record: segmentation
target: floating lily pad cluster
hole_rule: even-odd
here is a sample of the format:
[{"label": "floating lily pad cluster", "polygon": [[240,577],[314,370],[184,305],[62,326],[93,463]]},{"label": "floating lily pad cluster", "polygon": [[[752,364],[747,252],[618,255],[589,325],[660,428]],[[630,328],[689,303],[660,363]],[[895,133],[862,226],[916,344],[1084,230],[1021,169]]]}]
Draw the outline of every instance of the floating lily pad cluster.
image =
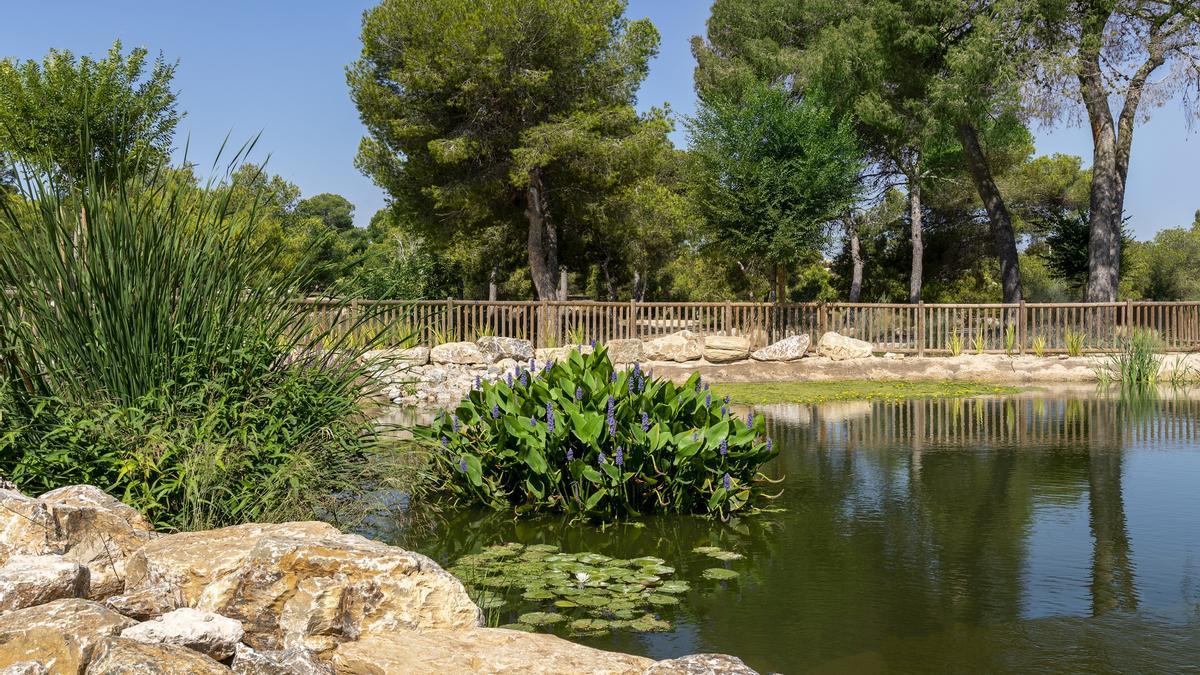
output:
[{"label": "floating lily pad cluster", "polygon": [[672,624],[659,616],[659,612],[679,604],[679,596],[690,589],[688,582],[671,578],[676,570],[657,557],[618,559],[594,553],[565,553],[551,545],[525,545],[509,543],[487,548],[480,552],[460,558],[450,570],[470,588],[477,603],[485,610],[539,609],[518,614],[516,622],[502,626],[509,629],[565,631],[575,635],[599,635],[614,631],[654,632],[671,630]]},{"label": "floating lily pad cluster", "polygon": [[[694,553],[702,554],[723,562],[730,562],[745,558],[742,554],[732,551],[727,551],[718,547],[710,546],[701,546],[693,549]],[[723,581],[736,578],[740,575],[734,570],[722,567],[706,568],[701,575],[704,579]]]}]

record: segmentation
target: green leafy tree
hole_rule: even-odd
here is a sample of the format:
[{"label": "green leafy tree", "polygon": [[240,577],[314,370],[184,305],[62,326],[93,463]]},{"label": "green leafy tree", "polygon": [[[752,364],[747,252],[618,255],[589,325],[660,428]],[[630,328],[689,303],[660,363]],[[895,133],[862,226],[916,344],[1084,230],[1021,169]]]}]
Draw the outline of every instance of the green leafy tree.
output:
[{"label": "green leafy tree", "polygon": [[78,57],[66,50],[51,50],[42,62],[6,59],[0,62],[0,151],[19,157],[36,159],[38,166],[50,171],[61,187],[84,185],[89,171],[97,172],[100,183],[111,184],[121,172],[136,167],[158,166],[170,150],[179,117],[177,95],[171,86],[176,67],[159,56],[152,63],[143,47],[123,53],[120,41],[114,43],[104,58]]},{"label": "green leafy tree", "polygon": [[[455,237],[501,227],[508,237],[525,239],[527,264],[538,298],[558,297],[562,238],[581,227],[579,216],[625,185],[621,174],[608,175],[641,149],[648,127],[665,136],[656,113],[643,120],[631,111],[635,95],[660,40],[649,20],[626,21],[624,0],[503,0],[483,4],[468,0],[386,0],[364,15],[362,57],[347,70],[352,96],[369,133],[360,146],[357,165],[384,189],[431,243],[444,245]],[[598,193],[577,186],[599,182],[605,188]]]},{"label": "green leafy tree", "polygon": [[1019,15],[1009,41],[1030,45],[1035,56],[1025,78],[1032,84],[1032,111],[1051,122],[1082,107],[1093,135],[1093,155],[1089,213],[1087,301],[1116,301],[1119,287],[1124,200],[1135,126],[1148,117],[1146,108],[1172,99],[1177,94],[1191,103],[1190,111],[1200,110],[1194,105],[1200,97],[1200,7],[1195,2],[1120,0],[1049,0],[1028,5],[1029,11]]},{"label": "green leafy tree", "polygon": [[323,193],[302,200],[297,203],[295,209],[296,218],[318,218],[326,228],[335,232],[344,232],[353,227],[353,215],[355,208],[353,204],[343,196],[330,193]]},{"label": "green leafy tree", "polygon": [[835,120],[830,111],[810,98],[797,101],[780,88],[755,84],[736,100],[703,100],[697,116],[689,125],[696,176],[693,192],[698,209],[715,232],[714,245],[723,247],[742,260],[752,273],[766,274],[773,279],[778,300],[786,300],[788,269],[820,253],[827,224],[855,201],[862,158],[849,122]]}]

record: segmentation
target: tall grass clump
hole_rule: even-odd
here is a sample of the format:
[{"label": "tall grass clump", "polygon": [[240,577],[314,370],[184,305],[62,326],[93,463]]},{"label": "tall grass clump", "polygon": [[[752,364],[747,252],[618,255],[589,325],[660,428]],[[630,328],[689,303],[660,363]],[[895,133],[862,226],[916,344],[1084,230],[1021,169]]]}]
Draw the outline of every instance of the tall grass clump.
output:
[{"label": "tall grass clump", "polygon": [[1123,387],[1140,387],[1153,385],[1157,382],[1161,361],[1161,343],[1153,332],[1135,329],[1128,339],[1122,341],[1120,351],[1110,356],[1107,364],[1110,379],[1120,381]]},{"label": "tall grass clump", "polygon": [[[26,160],[18,199],[3,209],[6,240],[20,244],[0,249],[0,282],[8,289],[0,303],[0,472],[31,494],[73,483],[95,484],[143,511],[161,528],[192,529],[242,522],[307,518],[346,519],[363,503],[353,499],[367,490],[382,494],[404,474],[404,462],[385,452],[363,406],[372,394],[362,353],[369,345],[351,345],[315,325],[294,299],[313,266],[302,264],[287,272],[273,272],[279,252],[255,243],[256,207],[236,220],[229,190],[218,180],[203,186],[177,180],[165,166],[128,170],[130,178],[106,184],[91,176],[81,184],[64,184]],[[245,147],[229,168],[244,159]]]}]

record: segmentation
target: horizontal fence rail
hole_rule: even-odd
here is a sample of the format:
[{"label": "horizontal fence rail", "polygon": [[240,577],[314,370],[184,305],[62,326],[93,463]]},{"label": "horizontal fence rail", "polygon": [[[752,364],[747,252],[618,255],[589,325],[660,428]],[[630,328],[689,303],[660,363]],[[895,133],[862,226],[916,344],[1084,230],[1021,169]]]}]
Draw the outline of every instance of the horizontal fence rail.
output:
[{"label": "horizontal fence rail", "polygon": [[1039,350],[1048,354],[1114,352],[1137,330],[1153,332],[1166,352],[1200,351],[1200,302],[1027,303],[1007,304],[766,303],[732,302],[475,301],[390,301],[298,299],[317,328],[358,341],[372,341],[386,348],[475,340],[488,335],[526,339],[540,348],[635,338],[650,339],[685,330],[701,335],[745,336],[760,345],[801,333],[812,334],[814,344],[824,332],[833,331],[873,343],[875,351],[925,355],[944,355],[952,353],[1027,353]]}]

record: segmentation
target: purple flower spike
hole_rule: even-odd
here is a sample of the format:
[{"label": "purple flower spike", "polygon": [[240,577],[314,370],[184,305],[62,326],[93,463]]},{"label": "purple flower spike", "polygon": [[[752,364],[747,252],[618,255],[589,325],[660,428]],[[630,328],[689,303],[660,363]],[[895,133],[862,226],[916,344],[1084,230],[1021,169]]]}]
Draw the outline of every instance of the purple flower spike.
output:
[{"label": "purple flower spike", "polygon": [[703,387],[704,391],[709,391],[710,389],[710,384],[706,382]]},{"label": "purple flower spike", "polygon": [[711,393],[710,393],[706,395],[705,403],[704,404],[706,408],[710,408],[711,407],[712,399]]},{"label": "purple flower spike", "polygon": [[494,403],[491,409],[491,415],[492,419],[498,419],[500,415],[498,404]]},{"label": "purple flower spike", "polygon": [[749,411],[747,415],[747,421],[746,419],[747,426],[753,427],[754,423],[755,416],[753,411]]},{"label": "purple flower spike", "polygon": [[723,398],[723,402],[727,405],[731,402],[731,396],[727,395]]},{"label": "purple flower spike", "polygon": [[645,377],[639,374],[637,379],[638,381],[637,386],[638,384],[638,389],[639,393],[644,392],[645,388]]},{"label": "purple flower spike", "polygon": [[726,406],[722,406],[720,410],[720,414],[722,418],[723,417],[727,414],[727,410]]},{"label": "purple flower spike", "polygon": [[640,363],[635,363],[634,366],[633,371],[634,375],[639,375],[641,372],[641,368]]},{"label": "purple flower spike", "polygon": [[477,374],[474,379],[474,389],[477,390],[481,389],[481,377]]},{"label": "purple flower spike", "polygon": [[546,403],[546,418],[548,427],[548,431],[552,433],[555,431],[555,417],[553,408],[551,403]]},{"label": "purple flower spike", "polygon": [[628,393],[633,394],[635,386],[635,378],[631,375],[628,380],[627,385]]},{"label": "purple flower spike", "polygon": [[553,361],[548,361],[544,363],[543,372],[544,374],[548,374],[551,372],[553,365]]},{"label": "purple flower spike", "polygon": [[536,417],[531,417],[529,421],[532,428],[537,426],[537,421]]},{"label": "purple flower spike", "polygon": [[529,372],[522,369],[520,378],[522,386],[528,386],[529,382]]},{"label": "purple flower spike", "polygon": [[624,452],[622,447],[618,447],[616,451],[614,463],[618,466],[622,466],[624,463]]},{"label": "purple flower spike", "polygon": [[513,385],[513,377],[511,373],[507,373],[505,379],[507,386],[511,388]]},{"label": "purple flower spike", "polygon": [[598,464],[602,465],[606,463],[606,458],[603,452],[600,452],[598,456]]},{"label": "purple flower spike", "polygon": [[606,420],[610,435],[616,435],[615,409],[615,401],[613,397],[609,395],[608,399]]},{"label": "purple flower spike", "polygon": [[569,448],[566,453],[566,457],[567,461],[573,461],[574,459],[574,453],[573,449]]},{"label": "purple flower spike", "polygon": [[528,371],[532,371],[536,370],[535,365],[535,360],[532,358],[530,358],[528,366]]},{"label": "purple flower spike", "polygon": [[459,433],[461,427],[460,422],[456,414],[451,414],[452,424],[452,429],[455,433]]},{"label": "purple flower spike", "polygon": [[726,491],[730,490],[732,485],[732,480],[730,474],[726,473],[723,478],[723,486]]},{"label": "purple flower spike", "polygon": [[465,457],[460,459],[459,468],[462,473],[466,473],[468,469],[467,461],[466,461]]},{"label": "purple flower spike", "polygon": [[702,378],[698,378],[695,385],[695,392],[699,394],[702,389]]},{"label": "purple flower spike", "polygon": [[766,450],[771,453],[773,446],[773,442],[772,440],[769,436],[766,440]]},{"label": "purple flower spike", "polygon": [[595,338],[590,339],[590,345],[592,349],[595,349],[597,342]]},{"label": "purple flower spike", "polygon": [[727,438],[722,438],[719,449],[719,454],[722,456],[726,456],[728,453],[728,442]]},{"label": "purple flower spike", "polygon": [[441,436],[441,444],[443,447],[447,447],[449,439],[445,436]]},{"label": "purple flower spike", "polygon": [[648,432],[650,427],[650,423],[648,413],[643,411],[641,415],[641,424],[643,432]]},{"label": "purple flower spike", "polygon": [[576,400],[582,400],[583,396],[582,388],[577,386],[577,388],[575,392],[575,396]]},{"label": "purple flower spike", "polygon": [[615,383],[618,379],[618,375],[614,370],[610,375],[610,382],[611,382]]}]

